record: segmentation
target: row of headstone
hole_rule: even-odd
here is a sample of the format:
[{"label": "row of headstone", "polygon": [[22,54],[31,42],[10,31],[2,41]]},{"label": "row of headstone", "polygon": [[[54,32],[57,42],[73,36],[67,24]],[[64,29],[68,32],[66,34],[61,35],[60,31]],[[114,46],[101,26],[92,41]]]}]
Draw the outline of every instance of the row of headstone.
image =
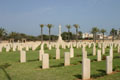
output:
[{"label": "row of headstone", "polygon": [[[72,42],[68,43],[61,44],[58,46],[62,46],[63,49],[66,49],[66,47],[69,48],[71,48],[71,44],[72,46],[73,47],[80,48],[84,45],[86,45],[86,48],[88,45],[88,49],[89,47],[90,49],[93,44],[93,54],[95,57],[96,53],[96,45],[98,44],[98,46],[101,50],[102,48],[102,54],[106,53],[105,52],[105,49],[106,47],[111,45],[112,43],[113,47],[118,47],[118,52],[119,50],[119,48],[120,44],[118,42],[110,43],[112,42],[101,43],[97,43],[97,44],[92,42],[80,42],[82,43],[78,42],[77,45],[75,42]],[[9,52],[11,49],[12,47],[12,51],[16,51],[17,50],[21,51],[25,49],[27,51],[29,51],[31,48],[33,51],[42,43],[38,42],[31,42],[29,43],[10,43],[2,44],[2,46],[0,45],[1,46],[0,49],[1,53],[2,51],[1,47],[2,48],[6,48],[6,52]],[[55,45],[60,43],[56,43],[54,42],[50,44],[46,42],[45,45],[46,43],[49,50],[53,49],[52,48],[52,47],[56,47],[57,46]]]},{"label": "row of headstone", "polygon": [[7,53],[8,52],[12,50],[13,51],[18,51],[16,50],[21,51],[25,49],[27,51],[31,50],[30,49],[34,50],[41,44],[39,43],[0,43],[1,48],[0,46],[0,52],[4,51],[3,50],[4,47]]},{"label": "row of headstone", "polygon": [[[87,58],[87,56],[86,45],[83,45],[82,52],[82,79],[90,79],[90,75],[91,71],[90,70],[91,68],[90,59]],[[44,44],[41,45],[41,50],[39,52],[39,60],[42,61],[42,69],[48,69],[49,67],[49,54],[45,53],[44,52]],[[110,44],[106,46],[108,46],[110,46],[110,49],[109,56],[106,57],[106,74],[111,74],[112,72],[112,66],[113,62],[112,64],[113,58],[113,44]],[[69,66],[70,64],[70,58],[74,57],[74,50],[71,44],[70,51],[71,52],[65,52],[64,55],[64,66]],[[105,54],[105,49],[107,47],[103,45],[105,44],[103,44],[102,43],[101,47],[100,46],[99,44],[99,47],[101,48],[102,48],[103,49],[99,49],[97,51],[97,61],[101,61],[102,59],[102,54]],[[20,61],[21,63],[26,62],[26,53],[25,51],[21,51],[20,54]],[[58,45],[56,48],[56,59],[60,59],[60,50]],[[96,44],[93,44],[93,54],[95,57],[96,53]],[[120,50],[119,46],[120,47],[119,45],[118,47],[118,52],[120,52],[119,50]]]},{"label": "row of headstone", "polygon": [[[90,79],[90,59],[87,58],[87,51],[85,50],[85,46],[83,46],[82,51],[82,79],[85,80]],[[113,67],[112,69],[113,61],[112,63],[113,59],[113,45],[111,45],[110,48],[109,56],[106,57],[106,74],[110,74],[114,71],[112,71]],[[101,61],[101,50],[98,50],[97,53],[97,61]]]}]

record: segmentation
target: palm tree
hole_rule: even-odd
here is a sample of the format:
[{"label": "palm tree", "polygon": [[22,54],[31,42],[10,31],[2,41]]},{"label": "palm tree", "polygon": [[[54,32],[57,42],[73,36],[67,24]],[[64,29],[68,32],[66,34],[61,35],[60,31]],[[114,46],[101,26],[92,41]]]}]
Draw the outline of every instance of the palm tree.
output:
[{"label": "palm tree", "polygon": [[40,24],[41,32],[41,42],[43,42],[43,30],[44,24]]},{"label": "palm tree", "polygon": [[47,24],[47,26],[49,30],[49,43],[50,45],[51,37],[51,28],[54,26],[51,24]]},{"label": "palm tree", "polygon": [[76,43],[77,45],[78,37],[78,28],[80,28],[79,24],[75,24],[73,25],[76,29]]},{"label": "palm tree", "polygon": [[111,29],[110,33],[112,36],[112,41],[114,41],[115,33],[116,32],[114,28],[112,28],[112,31]]},{"label": "palm tree", "polygon": [[99,29],[97,27],[93,27],[91,31],[91,32],[93,35],[93,41],[96,42],[96,36],[98,31],[99,33]]},{"label": "palm tree", "polygon": [[9,32],[9,37],[14,39],[17,38],[15,37],[19,35],[17,35],[18,33],[17,32],[11,32],[10,34]]},{"label": "palm tree", "polygon": [[1,27],[0,30],[0,43],[2,39],[6,34],[7,36],[7,33],[5,29]]},{"label": "palm tree", "polygon": [[69,32],[70,34],[71,25],[69,24],[67,24],[66,27],[68,30],[68,41],[70,41],[70,35]]},{"label": "palm tree", "polygon": [[104,41],[104,33],[107,31],[105,29],[101,29],[101,31],[100,31],[103,35],[103,43]]}]

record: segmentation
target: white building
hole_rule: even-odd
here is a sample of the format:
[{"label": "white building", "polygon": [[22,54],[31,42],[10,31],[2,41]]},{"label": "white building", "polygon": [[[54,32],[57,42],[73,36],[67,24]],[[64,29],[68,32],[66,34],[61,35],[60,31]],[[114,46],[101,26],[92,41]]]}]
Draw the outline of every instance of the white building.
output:
[{"label": "white building", "polygon": [[[84,33],[82,34],[82,38],[85,38],[83,39],[88,38],[93,38],[93,34],[89,33]],[[103,39],[103,34],[97,34],[97,36],[96,37],[100,39]],[[108,36],[104,35],[104,39],[105,38]]]},{"label": "white building", "polygon": [[82,36],[82,38],[93,38],[93,34],[87,33],[83,33]]}]

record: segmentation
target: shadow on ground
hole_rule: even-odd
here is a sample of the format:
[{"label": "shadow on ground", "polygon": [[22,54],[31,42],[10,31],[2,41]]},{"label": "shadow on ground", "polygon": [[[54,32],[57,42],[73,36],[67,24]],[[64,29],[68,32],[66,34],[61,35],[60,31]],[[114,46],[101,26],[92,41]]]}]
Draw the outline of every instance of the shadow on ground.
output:
[{"label": "shadow on ground", "polygon": [[27,62],[30,62],[39,61],[39,59],[36,59],[32,60],[27,60]]},{"label": "shadow on ground", "polygon": [[[96,70],[100,73],[91,75],[91,78],[94,79],[100,77],[102,77],[106,75],[106,72],[103,70]],[[79,79],[82,80],[82,75],[78,74],[79,75],[73,75],[79,80]]]},{"label": "shadow on ground", "polygon": [[49,66],[52,68],[60,67],[64,66],[64,63],[61,63],[58,65]]},{"label": "shadow on ground", "polygon": [[6,63],[2,65],[0,65],[0,69],[2,69],[8,79],[9,80],[11,80],[11,77],[10,76],[5,69],[9,67],[10,66],[12,66],[10,64]]},{"label": "shadow on ground", "polygon": [[77,74],[79,75],[74,75],[76,78],[82,80],[82,75],[81,75]]},{"label": "shadow on ground", "polygon": [[100,73],[91,75],[91,78],[95,78],[102,77],[106,75],[106,71],[104,70],[98,69],[100,70],[96,70]]}]

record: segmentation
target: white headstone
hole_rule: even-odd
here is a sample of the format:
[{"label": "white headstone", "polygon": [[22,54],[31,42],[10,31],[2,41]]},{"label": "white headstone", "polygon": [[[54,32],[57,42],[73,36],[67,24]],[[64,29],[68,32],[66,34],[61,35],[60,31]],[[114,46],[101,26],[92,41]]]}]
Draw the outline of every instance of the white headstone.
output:
[{"label": "white headstone", "polygon": [[65,52],[64,55],[64,66],[66,66],[70,65],[70,53],[69,52]]},{"label": "white headstone", "polygon": [[20,61],[21,63],[26,62],[26,52],[25,51],[21,51],[20,54]]},{"label": "white headstone", "polygon": [[42,69],[46,69],[49,68],[49,55],[47,54],[43,54],[43,55],[42,59],[43,57],[42,64]]},{"label": "white headstone", "polygon": [[111,74],[112,72],[112,57],[111,56],[107,56],[106,60],[107,58],[106,63],[106,74]]},{"label": "white headstone", "polygon": [[82,79],[85,80],[90,79],[90,59],[86,58],[84,58],[82,62]]}]

